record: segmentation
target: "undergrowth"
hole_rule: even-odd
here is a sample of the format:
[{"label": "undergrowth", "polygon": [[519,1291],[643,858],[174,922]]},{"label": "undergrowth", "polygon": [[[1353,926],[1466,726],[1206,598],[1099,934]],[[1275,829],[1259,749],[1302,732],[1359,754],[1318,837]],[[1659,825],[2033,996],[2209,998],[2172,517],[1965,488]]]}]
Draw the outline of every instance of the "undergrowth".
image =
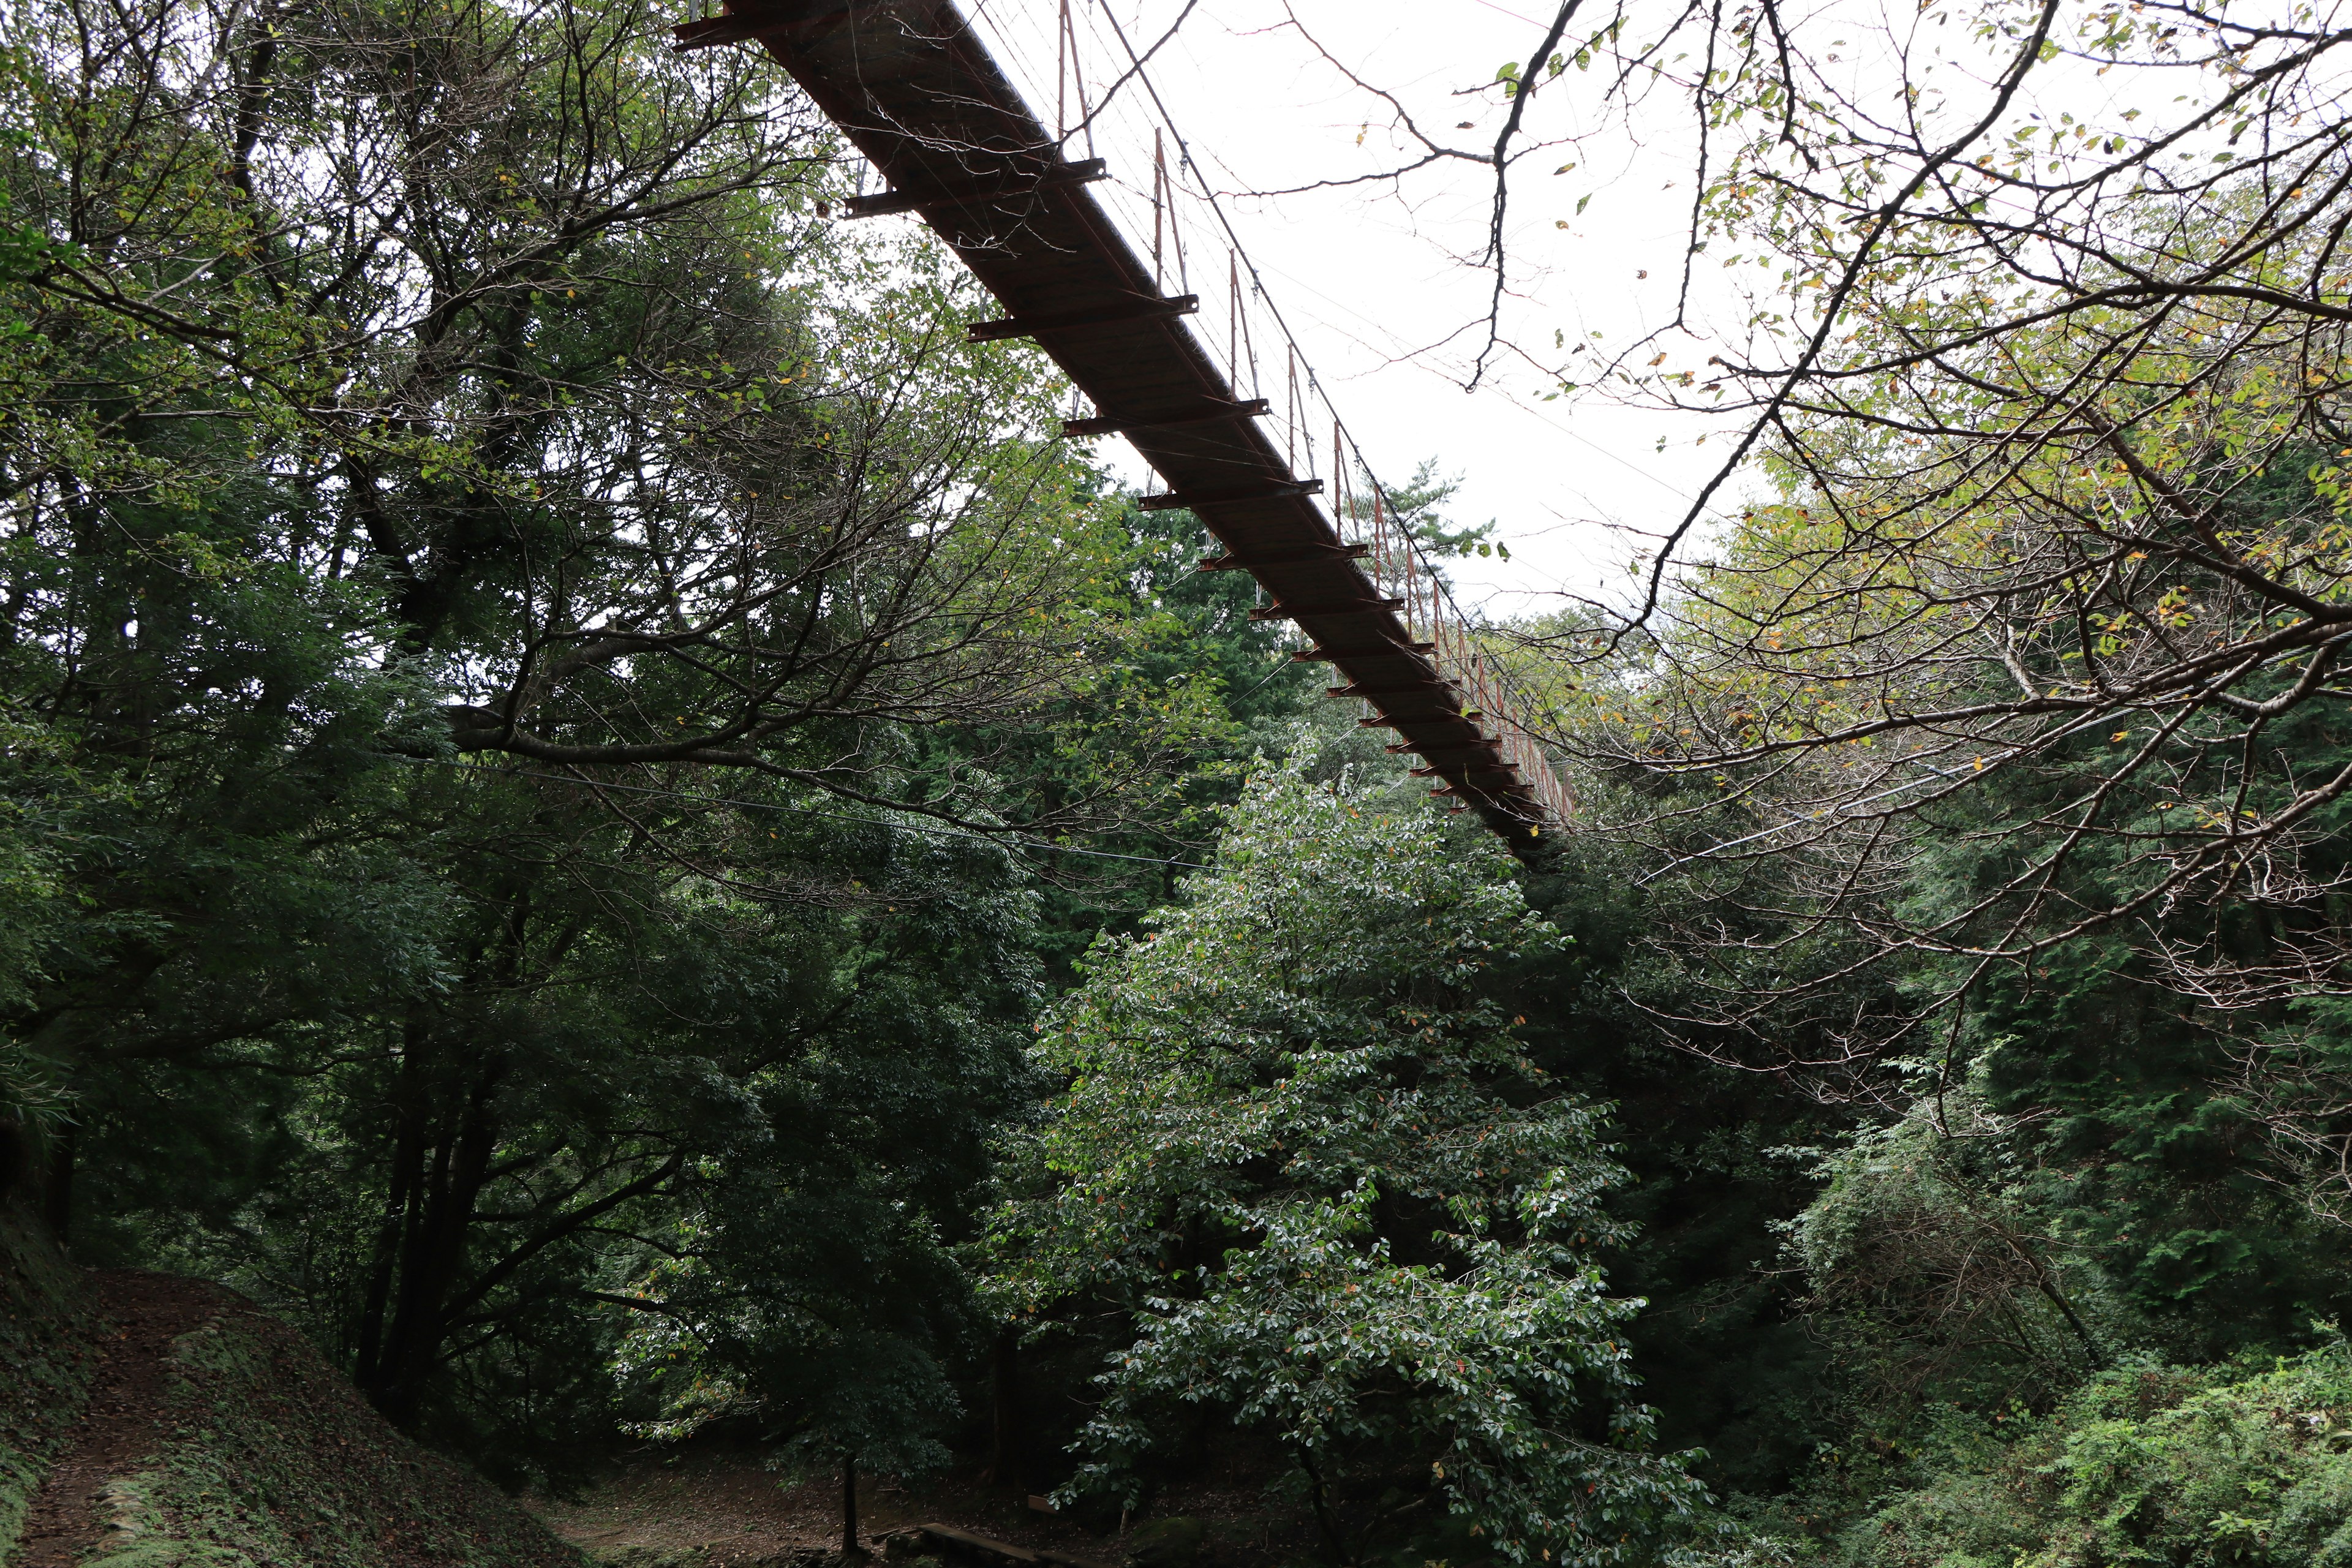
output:
[{"label": "undergrowth", "polygon": [[2045,1416],[2017,1413],[1996,1424],[1950,1420],[1908,1460],[1903,1482],[1842,1526],[1815,1535],[1834,1506],[1782,1513],[1773,1543],[1790,1554],[1853,1568],[2104,1568],[2130,1563],[2183,1568],[2352,1568],[2352,1348],[2342,1340],[2259,1370],[2243,1363],[2196,1369],[2142,1363],[2099,1373]]},{"label": "undergrowth", "polygon": [[109,1488],[115,1525],[108,1547],[84,1568],[231,1568],[298,1562],[309,1568],[407,1568],[437,1562],[471,1568],[575,1568],[583,1560],[512,1502],[393,1431],[295,1332],[272,1320],[241,1313],[219,1319],[179,1340],[163,1403],[170,1440],[152,1467]]},{"label": "undergrowth", "polygon": [[79,1275],[49,1247],[37,1241],[32,1229],[10,1205],[0,1203],[0,1385],[9,1392],[0,1402],[0,1562],[13,1553],[31,1500],[84,1408],[96,1360],[94,1321]]}]

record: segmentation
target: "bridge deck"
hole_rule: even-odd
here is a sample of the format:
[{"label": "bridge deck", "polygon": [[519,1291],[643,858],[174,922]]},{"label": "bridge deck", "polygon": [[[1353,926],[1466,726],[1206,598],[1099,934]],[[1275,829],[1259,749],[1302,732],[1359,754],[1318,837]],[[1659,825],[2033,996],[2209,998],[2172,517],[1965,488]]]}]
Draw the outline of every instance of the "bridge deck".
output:
[{"label": "bridge deck", "polygon": [[951,0],[729,0],[727,13],[677,27],[681,47],[760,40],[890,183],[894,195],[868,206],[917,211],[1004,306],[1010,322],[984,336],[1034,336],[1067,374],[1224,546],[1230,565],[1246,568],[1316,645],[1308,658],[1328,658],[1380,716],[1451,794],[1524,853],[1565,822],[1568,797],[1546,760],[1487,691],[1473,695],[1447,676],[1433,643],[1420,641],[1344,544],[1339,530],[1266,431],[1256,423],[1177,307],[1164,302],[1150,263],[1126,239],[1084,181],[1087,168],[1069,164]]}]

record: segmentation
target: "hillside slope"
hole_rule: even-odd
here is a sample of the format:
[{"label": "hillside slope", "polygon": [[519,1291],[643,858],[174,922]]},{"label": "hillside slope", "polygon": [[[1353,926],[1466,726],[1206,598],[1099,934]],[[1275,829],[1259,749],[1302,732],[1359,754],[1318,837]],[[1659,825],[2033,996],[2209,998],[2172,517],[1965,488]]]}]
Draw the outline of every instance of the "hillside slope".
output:
[{"label": "hillside slope", "polygon": [[583,1559],[499,1492],[394,1432],[297,1332],[216,1285],[132,1270],[98,1273],[79,1296],[56,1261],[29,1251],[21,1229],[5,1237],[11,1319],[0,1340],[0,1357],[15,1357],[0,1392],[0,1563],[25,1568],[578,1568]]},{"label": "hillside slope", "polygon": [[6,1562],[18,1538],[27,1509],[51,1463],[67,1444],[86,1406],[93,1366],[98,1363],[97,1329],[83,1276],[35,1242],[16,1206],[0,1201],[0,1562]]}]

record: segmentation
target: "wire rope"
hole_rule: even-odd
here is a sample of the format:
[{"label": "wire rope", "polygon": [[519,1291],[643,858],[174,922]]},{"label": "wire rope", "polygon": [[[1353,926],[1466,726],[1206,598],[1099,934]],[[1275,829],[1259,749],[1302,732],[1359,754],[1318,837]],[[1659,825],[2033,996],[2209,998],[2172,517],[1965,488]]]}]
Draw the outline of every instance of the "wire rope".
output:
[{"label": "wire rope", "polygon": [[[1145,61],[1138,55],[1111,5],[1105,4],[1101,11],[1128,61],[1131,79],[1140,84],[1157,113],[1157,120],[1177,144],[1181,170],[1190,168],[1199,184],[1202,201],[1215,218],[1235,257],[1247,265],[1253,290],[1276,325],[1289,349],[1306,368],[1307,388],[1333,416],[1367,481],[1377,491],[1386,494],[1394,511],[1394,492],[1363,455],[1360,442],[1347,424],[1276,300],[1265,287],[1264,272],[1245,245],[1192,152],[1191,141],[1178,124]],[[1423,558],[1420,563],[1432,581],[1433,604],[1439,598],[1453,610],[1456,627],[1472,624],[1433,563]],[[1496,685],[1525,707],[1525,690],[1507,673],[1501,675]],[[1400,527],[1409,561],[1427,556],[1419,541]],[[1335,452],[1334,472],[1341,464]]]},{"label": "wire rope", "polygon": [[[1397,500],[1397,493],[1368,458],[1268,283],[1268,274],[1247,246],[1152,73],[1150,61],[1175,31],[1140,55],[1110,0],[1068,0],[1034,11],[1009,10],[1000,0],[975,0],[971,16],[994,38],[1034,100],[1057,104],[1055,136],[1067,142],[1066,91],[1075,88],[1090,154],[1097,121],[1142,149],[1149,126],[1149,190],[1118,172],[1097,188],[1106,206],[1132,234],[1150,225],[1151,265],[1162,289],[1171,270],[1189,289],[1186,205],[1175,200],[1179,192],[1207,208],[1229,251],[1227,371],[1237,396],[1246,367],[1251,396],[1266,396],[1248,307],[1252,296],[1273,322],[1284,346],[1283,446],[1295,474],[1303,449],[1309,472],[1316,463],[1315,405],[1331,416],[1333,443],[1328,464],[1334,482],[1351,488],[1358,474],[1374,499],[1375,521],[1392,521],[1396,550],[1381,549],[1372,564],[1378,592],[1402,589],[1410,637],[1414,618],[1426,615],[1431,671],[1495,722],[1506,757],[1521,757],[1545,778],[1528,780],[1549,808],[1567,811],[1565,789],[1525,717],[1540,710],[1514,672],[1488,663],[1475,637],[1481,621],[1469,616]],[[1055,67],[1051,95],[1020,26],[1032,15],[1043,16],[1055,36],[1044,52]],[[1080,29],[1118,70],[1114,80],[1089,101]],[[1334,526],[1344,530],[1347,509],[1333,497]],[[1177,155],[1171,170],[1162,148],[1172,139]],[[1250,280],[1246,297],[1237,286],[1244,265]],[[1400,583],[1382,581],[1401,565]]]}]

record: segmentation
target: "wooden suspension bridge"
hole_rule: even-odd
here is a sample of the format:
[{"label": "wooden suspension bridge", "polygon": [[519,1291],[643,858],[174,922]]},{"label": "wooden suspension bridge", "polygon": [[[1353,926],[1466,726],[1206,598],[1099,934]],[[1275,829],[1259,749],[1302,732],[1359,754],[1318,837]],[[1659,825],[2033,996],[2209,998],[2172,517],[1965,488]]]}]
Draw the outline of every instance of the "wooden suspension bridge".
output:
[{"label": "wooden suspension bridge", "polygon": [[[1442,585],[1376,490],[1369,529],[1352,506],[1322,507],[1322,479],[1301,473],[1262,426],[1268,401],[1244,397],[1193,331],[1197,296],[1166,294],[1160,268],[1130,243],[1090,186],[1107,174],[1100,160],[1069,161],[952,0],[725,0],[725,11],[676,27],[680,48],[761,43],[887,180],[888,189],[852,199],[851,216],[918,213],[1004,307],[1004,318],[970,325],[974,340],[1034,339],[1100,413],[1066,424],[1068,437],[1125,437],[1169,487],[1143,506],[1192,510],[1223,548],[1202,570],[1248,570],[1272,602],[1258,616],[1294,621],[1314,646],[1293,658],[1329,662],[1344,679],[1329,694],[1370,705],[1362,724],[1390,728],[1455,810],[1473,810],[1526,856],[1570,821],[1570,796],[1456,616],[1448,626]],[[1359,539],[1344,538],[1340,520],[1355,522]]]}]

